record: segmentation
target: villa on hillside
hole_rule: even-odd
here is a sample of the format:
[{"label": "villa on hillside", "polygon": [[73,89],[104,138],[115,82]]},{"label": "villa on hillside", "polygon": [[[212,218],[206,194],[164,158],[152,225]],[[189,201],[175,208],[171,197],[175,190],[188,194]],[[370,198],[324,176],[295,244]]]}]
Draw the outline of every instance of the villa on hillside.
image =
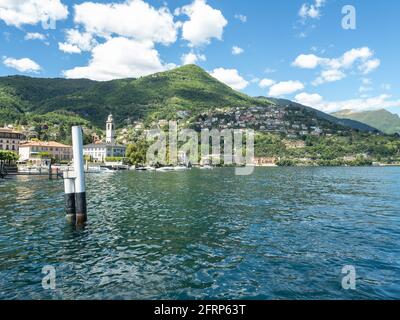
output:
[{"label": "villa on hillside", "polygon": [[46,153],[51,157],[58,160],[65,161],[72,161],[72,146],[66,145],[53,141],[44,142],[42,141],[28,141],[20,144],[19,149],[20,161],[27,161],[38,164],[42,162],[41,154]]},{"label": "villa on hillside", "polygon": [[125,157],[126,151],[126,146],[120,145],[115,142],[115,127],[113,117],[111,114],[108,117],[106,124],[106,143],[94,143],[86,145],[83,148],[84,156],[90,157],[93,160],[97,162],[105,162],[106,158],[117,157]]},{"label": "villa on hillside", "polygon": [[275,166],[279,159],[275,157],[254,157],[253,160],[253,164],[257,166]]},{"label": "villa on hillside", "polygon": [[14,151],[14,152],[18,153],[19,147],[21,141],[25,140],[25,135],[20,132],[13,130],[15,129],[5,128],[0,128],[0,150]]}]

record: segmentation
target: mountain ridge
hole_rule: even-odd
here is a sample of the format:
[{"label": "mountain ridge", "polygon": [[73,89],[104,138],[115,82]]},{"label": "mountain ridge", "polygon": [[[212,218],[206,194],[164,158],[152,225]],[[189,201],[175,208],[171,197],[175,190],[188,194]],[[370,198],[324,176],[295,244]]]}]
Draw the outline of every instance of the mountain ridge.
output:
[{"label": "mountain ridge", "polygon": [[375,127],[385,133],[388,134],[400,133],[400,117],[396,114],[394,114],[383,108],[382,109],[367,111],[357,111],[348,109],[333,113],[332,115],[339,118],[346,119],[355,120],[368,125]]},{"label": "mountain ridge", "polygon": [[28,123],[31,115],[43,115],[54,113],[70,114],[89,122],[98,128],[102,128],[106,117],[111,111],[119,125],[127,124],[131,121],[144,120],[150,123],[160,119],[172,120],[177,118],[178,111],[187,111],[195,117],[201,114],[222,108],[231,110],[239,108],[244,109],[255,107],[269,108],[273,106],[279,106],[286,110],[292,108],[300,110],[303,119],[314,117],[321,120],[319,125],[327,125],[330,129],[345,130],[357,130],[369,132],[379,132],[375,128],[352,120],[339,119],[307,106],[301,105],[289,100],[261,97],[251,97],[243,93],[236,91],[213,77],[203,69],[195,65],[188,65],[138,78],[119,79],[101,82],[85,79],[41,78],[34,78],[23,76],[14,76],[0,77],[0,122],[24,121]]}]

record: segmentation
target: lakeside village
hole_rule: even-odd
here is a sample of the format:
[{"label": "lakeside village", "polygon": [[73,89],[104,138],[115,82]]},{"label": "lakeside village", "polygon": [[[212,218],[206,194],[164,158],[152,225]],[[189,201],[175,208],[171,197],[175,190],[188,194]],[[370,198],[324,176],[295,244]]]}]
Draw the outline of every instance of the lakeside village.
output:
[{"label": "lakeside village", "polygon": [[[0,128],[0,160],[1,164],[0,171],[3,175],[10,174],[24,173],[29,174],[47,174],[51,170],[57,170],[57,172],[67,171],[73,160],[73,155],[72,146],[53,141],[41,141],[37,139],[32,139],[28,141],[25,134],[10,127]],[[139,163],[132,165],[127,157],[127,151],[128,147],[124,138],[125,143],[117,143],[115,123],[112,115],[110,114],[106,122],[106,130],[105,138],[101,139],[96,135],[92,136],[93,142],[83,146],[84,159],[86,163],[85,170],[88,173],[111,173],[119,170],[178,171],[191,169],[186,154],[178,154],[178,166],[159,167],[153,163],[146,166],[143,151],[138,156]],[[199,167],[203,169],[213,169],[208,163],[202,162]],[[139,130],[143,128],[143,124],[136,124],[135,128]],[[132,148],[130,153],[135,153],[136,149]],[[122,134],[127,133],[127,129],[123,129]],[[160,121],[159,125],[163,125],[163,121]]]},{"label": "lakeside village", "polygon": [[[250,128],[261,134],[279,134],[280,138],[278,144],[287,150],[293,150],[293,154],[307,146],[304,137],[331,137],[335,135],[345,135],[346,133],[324,123],[324,129],[320,128],[320,120],[311,116],[306,116],[298,110],[286,111],[288,109],[256,107],[245,109],[239,107],[231,109],[216,109],[212,112],[199,114],[193,117],[189,111],[177,111],[180,125],[198,131],[207,128],[227,129]],[[105,138],[93,133],[90,138],[92,142],[84,145],[83,149],[87,172],[113,172],[117,170],[148,170],[155,171],[184,170],[190,167],[187,154],[178,153],[178,166],[162,166],[146,163],[146,151],[149,146],[143,138],[147,131],[143,121],[132,121],[120,130],[117,138],[114,117],[110,114],[106,121]],[[15,173],[42,173],[50,169],[63,169],[72,163],[72,146],[55,141],[40,141],[31,130],[18,130],[10,125],[0,129],[0,172]],[[256,147],[256,154],[252,159],[252,166],[300,165],[298,163],[290,163],[278,155],[270,156],[277,153],[275,149],[269,154],[258,152]],[[370,156],[365,153],[360,153],[343,156],[338,164],[349,163],[364,159],[359,165],[383,165],[388,163],[365,161]],[[220,155],[211,155],[206,159],[199,159],[199,167],[203,169],[212,169],[210,158],[224,158]],[[152,121],[151,126],[165,130],[170,122],[166,120]],[[317,163],[313,158],[298,158],[301,165],[324,165],[324,163]],[[398,161],[391,164],[399,165]]]}]

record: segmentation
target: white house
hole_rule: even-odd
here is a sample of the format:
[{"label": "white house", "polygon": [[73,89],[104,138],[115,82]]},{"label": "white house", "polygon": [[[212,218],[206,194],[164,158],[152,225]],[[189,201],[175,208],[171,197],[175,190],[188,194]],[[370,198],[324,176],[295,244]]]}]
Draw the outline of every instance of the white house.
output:
[{"label": "white house", "polygon": [[9,128],[0,128],[0,150],[7,150],[11,151],[18,152],[20,143],[25,139],[25,137],[22,133]]},{"label": "white house", "polygon": [[41,153],[47,153],[52,157],[58,160],[65,161],[72,161],[72,148],[71,146],[52,141],[47,142],[39,141],[30,141],[25,143],[21,143],[19,146],[19,153],[21,161],[30,161],[36,163],[41,163]]},{"label": "white house", "polygon": [[115,157],[125,157],[126,151],[126,146],[115,144],[115,127],[113,117],[111,114],[108,117],[106,124],[106,143],[95,143],[83,146],[84,155],[89,157],[93,160],[97,162],[105,162],[106,158]]}]

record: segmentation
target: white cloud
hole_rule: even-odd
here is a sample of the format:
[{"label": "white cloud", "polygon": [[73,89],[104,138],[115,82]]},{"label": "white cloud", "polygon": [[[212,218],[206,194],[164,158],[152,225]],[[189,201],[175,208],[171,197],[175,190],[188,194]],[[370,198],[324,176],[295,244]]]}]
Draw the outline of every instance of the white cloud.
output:
[{"label": "white cloud", "polygon": [[182,37],[189,42],[192,47],[200,46],[209,44],[212,38],[222,40],[223,31],[228,22],[224,17],[221,11],[213,8],[207,4],[206,0],[195,0],[192,4],[188,5],[176,10],[176,15],[184,14],[189,17],[189,20],[183,23],[182,28]]},{"label": "white cloud", "polygon": [[213,77],[226,84],[232,88],[236,90],[241,90],[247,87],[249,83],[248,81],[247,81],[241,76],[240,75],[236,69],[230,69],[219,68],[215,69],[210,73]]},{"label": "white cloud", "polygon": [[328,82],[332,82],[340,80],[346,77],[345,70],[352,69],[353,67],[358,65],[358,70],[363,74],[368,74],[380,66],[380,59],[373,59],[374,53],[369,47],[358,48],[352,49],[346,52],[341,56],[337,58],[331,58],[333,59],[319,57],[313,54],[300,54],[291,65],[296,67],[308,69],[314,69],[318,67],[322,68],[320,74],[313,82],[314,85],[319,85]]},{"label": "white cloud", "polygon": [[121,78],[134,77],[139,77],[166,70],[176,66],[169,64],[165,64],[160,60],[159,53],[155,50],[152,42],[141,42],[121,37],[112,38],[104,43],[96,46],[92,51],[92,56],[88,66],[82,67],[77,67],[73,69],[64,71],[64,76],[68,78],[88,78],[94,80],[104,81]]},{"label": "white cloud", "polygon": [[362,72],[364,74],[368,74],[370,73],[379,67],[381,63],[379,59],[372,59],[374,60],[369,60],[364,62],[359,68]]},{"label": "white cloud", "polygon": [[325,0],[315,0],[314,4],[303,3],[298,13],[299,16],[303,19],[311,18],[312,19],[319,19],[321,15],[321,9],[325,3]]},{"label": "white cloud", "polygon": [[326,70],[321,72],[320,76],[315,79],[315,80],[311,83],[316,86],[321,84],[329,82],[333,82],[338,81],[346,77],[346,74],[340,70],[332,69],[328,70]]},{"label": "white cloud", "polygon": [[235,14],[234,18],[241,21],[242,23],[246,23],[247,21],[247,16],[240,14]]},{"label": "white cloud", "polygon": [[177,38],[177,31],[179,24],[175,23],[173,16],[167,7],[156,9],[142,0],[128,0],[122,3],[113,3],[107,4],[87,2],[74,6],[75,10],[75,23],[83,26],[87,32],[109,39],[108,38],[113,35],[117,35],[141,41],[150,41],[160,43],[167,45],[175,42]]},{"label": "white cloud", "polygon": [[83,51],[91,51],[91,49],[97,45],[97,41],[94,39],[92,34],[88,32],[81,32],[76,29],[69,29],[65,31],[66,37],[66,42],[63,43],[59,43],[59,49],[67,53],[80,53]]},{"label": "white cloud", "polygon": [[276,97],[282,96],[288,94],[290,94],[300,90],[304,89],[304,84],[299,81],[283,81],[285,82],[280,82],[271,86],[269,92],[269,96]]},{"label": "white cloud", "polygon": [[372,97],[354,99],[334,101],[327,101],[323,99],[323,97],[318,94],[313,94],[301,93],[294,98],[299,103],[315,108],[324,112],[329,113],[335,112],[343,110],[364,111],[381,109],[383,108],[400,107],[400,100],[392,100],[390,95],[383,94],[378,96]]},{"label": "white cloud", "polygon": [[192,52],[188,53],[181,56],[181,60],[183,65],[194,64],[198,63],[200,61],[206,61],[206,56],[202,54],[196,54]]},{"label": "white cloud", "polygon": [[259,87],[265,89],[263,88],[267,88],[275,84],[276,82],[276,81],[269,79],[265,79],[267,78],[260,80],[259,83]]},{"label": "white cloud", "polygon": [[26,40],[39,40],[43,41],[46,40],[46,36],[44,34],[38,33],[27,33],[24,38]]},{"label": "white cloud", "polygon": [[243,53],[244,51],[245,50],[237,46],[233,46],[232,49],[232,54],[235,55],[239,55]]},{"label": "white cloud", "polygon": [[300,68],[309,69],[313,69],[317,67],[321,61],[321,58],[313,54],[307,54],[309,55],[302,54],[298,56],[292,64],[292,65]]},{"label": "white cloud", "polygon": [[31,73],[35,73],[41,70],[41,67],[37,63],[32,60],[28,58],[17,59],[4,57],[3,60],[3,64],[8,67],[11,68],[15,69],[21,72]]},{"label": "white cloud", "polygon": [[383,83],[381,86],[382,89],[386,91],[390,91],[392,88],[391,84]]},{"label": "white cloud", "polygon": [[47,22],[50,20],[54,21],[66,19],[68,15],[68,10],[67,6],[62,4],[60,0],[0,0],[0,20],[2,20],[9,26],[21,27],[21,26],[26,24],[31,25],[35,25],[41,22]]},{"label": "white cloud", "polygon": [[[101,81],[130,77],[138,77],[169,69],[176,65],[163,63],[155,47],[157,43],[168,45],[176,42],[178,30],[181,24],[174,21],[174,17],[167,7],[155,8],[142,0],[127,0],[120,3],[111,3],[105,4],[101,3],[85,2],[74,6],[75,12],[75,29],[66,30],[66,41],[59,44],[59,49],[68,53],[80,53],[84,51],[91,51],[91,58],[87,66],[77,67],[62,72],[66,78],[88,78]],[[205,55],[196,55],[197,60],[204,59]],[[193,60],[193,56],[187,56],[186,61]]]},{"label": "white cloud", "polygon": [[66,43],[58,43],[59,50],[65,52],[65,53],[69,53],[71,54],[76,53],[78,54],[82,52],[80,48],[77,46],[72,44]]},{"label": "white cloud", "polygon": [[343,57],[338,61],[336,61],[332,60],[331,63],[339,63],[342,67],[347,68],[351,67],[354,63],[358,60],[366,61],[367,59],[372,57],[374,54],[372,50],[370,48],[366,47],[361,47],[363,48],[352,49],[344,53]]},{"label": "white cloud", "polygon": [[303,92],[295,96],[295,101],[306,106],[310,106],[312,107],[321,103],[323,99],[323,97],[318,94],[311,94]]}]

